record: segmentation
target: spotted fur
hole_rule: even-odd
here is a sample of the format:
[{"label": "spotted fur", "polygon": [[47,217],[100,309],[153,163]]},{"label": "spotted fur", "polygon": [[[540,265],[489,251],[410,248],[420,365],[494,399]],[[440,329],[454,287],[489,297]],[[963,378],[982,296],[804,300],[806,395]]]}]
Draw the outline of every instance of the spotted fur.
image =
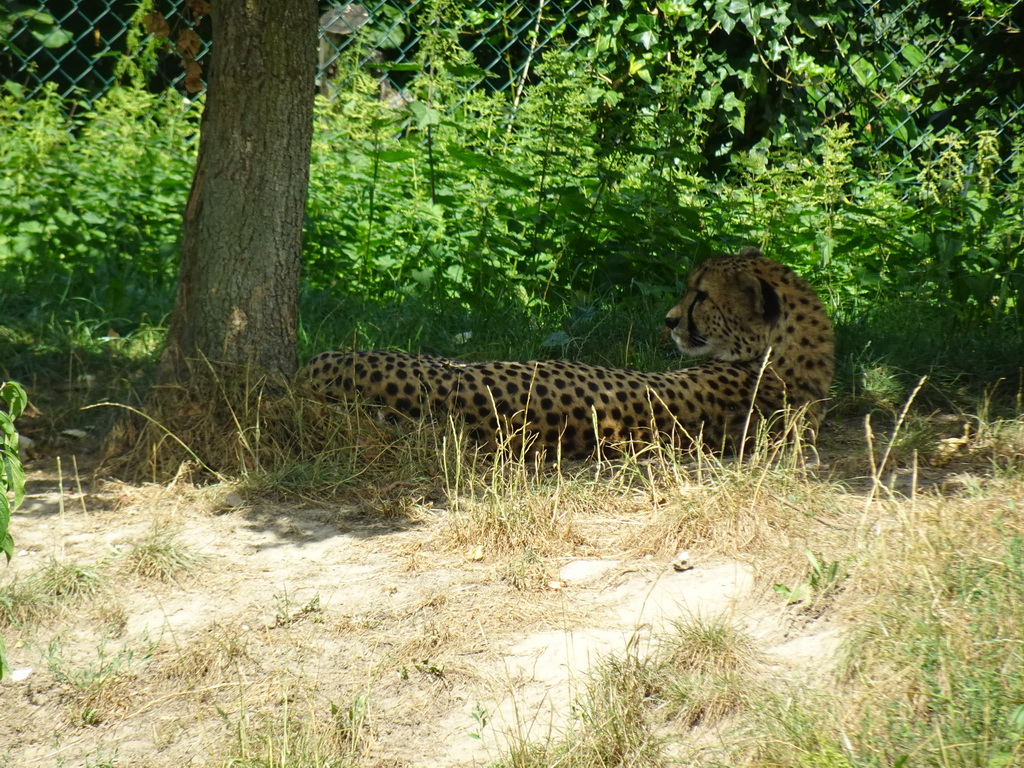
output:
[{"label": "spotted fur", "polygon": [[698,440],[713,448],[735,448],[742,435],[752,435],[760,420],[786,408],[804,409],[813,428],[821,421],[834,369],[833,327],[814,291],[788,267],[749,247],[738,255],[712,257],[691,272],[685,297],[666,314],[666,329],[678,347],[688,354],[708,356],[708,361],[673,372],[646,372],[602,367],[558,360],[468,363],[442,357],[389,351],[329,351],[314,357],[304,369],[313,390],[330,399],[344,402],[361,398],[414,418],[452,414],[464,424],[471,438],[491,449],[503,444],[521,448],[524,436],[530,447],[569,457],[593,456],[595,449],[631,442],[650,442],[656,435],[686,448]]}]

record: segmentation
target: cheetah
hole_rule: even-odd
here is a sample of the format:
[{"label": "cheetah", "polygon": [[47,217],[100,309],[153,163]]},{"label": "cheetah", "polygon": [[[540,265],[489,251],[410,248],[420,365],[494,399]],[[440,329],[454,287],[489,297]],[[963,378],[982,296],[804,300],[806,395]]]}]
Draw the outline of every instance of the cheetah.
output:
[{"label": "cheetah", "polygon": [[737,255],[714,256],[692,270],[684,298],[666,313],[665,331],[684,354],[708,357],[707,361],[672,372],[648,372],[610,368],[560,360],[466,363],[444,357],[388,351],[328,351],[314,357],[303,370],[313,391],[332,401],[364,400],[386,406],[389,413],[417,418],[452,415],[464,425],[470,438],[490,451],[504,446],[581,459],[632,443],[647,444],[658,438],[688,449],[700,444],[716,450],[733,451],[756,431],[758,423],[787,408],[803,410],[811,430],[821,423],[834,370],[834,336],[831,322],[814,290],[788,267],[761,254],[757,248],[746,248]]}]

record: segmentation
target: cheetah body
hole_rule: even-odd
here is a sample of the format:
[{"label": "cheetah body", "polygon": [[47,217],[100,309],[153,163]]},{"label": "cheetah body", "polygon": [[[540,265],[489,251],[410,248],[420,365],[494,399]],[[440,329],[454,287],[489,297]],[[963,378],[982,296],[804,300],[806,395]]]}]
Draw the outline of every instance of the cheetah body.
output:
[{"label": "cheetah body", "polygon": [[812,428],[821,420],[834,369],[834,343],[831,323],[814,291],[789,268],[760,254],[756,249],[746,249],[737,256],[713,257],[696,268],[689,277],[687,294],[666,316],[666,327],[678,347],[689,354],[707,354],[709,361],[673,372],[642,372],[556,360],[468,363],[442,357],[387,351],[324,352],[311,360],[305,370],[313,390],[334,401],[368,400],[413,418],[451,414],[463,422],[471,438],[489,448],[526,446],[569,457],[586,457],[607,446],[650,442],[657,436],[684,447],[699,441],[713,448],[735,448],[763,419],[787,407],[805,410]]}]

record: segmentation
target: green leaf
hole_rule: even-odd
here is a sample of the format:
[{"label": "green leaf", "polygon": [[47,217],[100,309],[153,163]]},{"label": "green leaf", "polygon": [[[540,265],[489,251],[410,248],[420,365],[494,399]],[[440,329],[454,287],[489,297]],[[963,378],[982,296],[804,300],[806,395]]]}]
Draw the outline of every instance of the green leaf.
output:
[{"label": "green leaf", "polygon": [[[25,474],[18,453],[18,434],[14,426],[14,419],[23,413],[27,404],[27,397],[21,386],[13,382],[7,382],[0,389],[0,396],[7,405],[7,412],[0,412],[0,482],[0,547],[8,553],[8,560],[13,549],[8,550],[13,544],[7,545],[10,512],[21,504],[25,496]],[[8,501],[8,493],[12,494],[14,502]]]},{"label": "green leaf", "polygon": [[386,71],[420,71],[423,67],[417,63],[404,62],[398,63],[382,62],[376,63],[375,61],[374,68]]},{"label": "green leaf", "polygon": [[558,330],[548,335],[541,343],[541,347],[548,348],[561,347],[571,343],[571,337],[563,330]]},{"label": "green leaf", "polygon": [[424,287],[429,287],[433,281],[435,272],[434,267],[426,267],[428,268],[412,270],[411,275],[414,281]]},{"label": "green leaf", "polygon": [[[28,21],[33,21],[46,26],[52,26],[57,24],[55,17],[48,13],[38,8],[30,7],[22,7],[15,10],[11,15],[22,18]],[[15,5],[22,5],[18,3]]]},{"label": "green leaf", "polygon": [[60,48],[69,43],[72,39],[72,35],[59,28],[55,28],[42,33],[35,31],[32,32],[33,36],[46,48],[51,49]]},{"label": "green leaf", "polygon": [[[22,85],[11,80],[7,80],[3,84],[7,91],[19,101],[23,100],[25,97],[25,90]],[[3,40],[3,34],[0,30],[0,40]]]},{"label": "green leaf", "polygon": [[652,31],[646,30],[631,36],[634,41],[639,43],[643,46],[645,50],[650,50],[658,41],[658,35]]},{"label": "green leaf", "polygon": [[430,126],[439,125],[441,121],[441,113],[436,109],[420,101],[415,101],[407,104],[407,107],[412,114],[417,123],[417,127],[421,129]]},{"label": "green leaf", "polygon": [[[1,637],[0,640],[0,679],[10,674],[10,669],[6,661],[5,648]],[[1,542],[0,546],[2,546]]]},{"label": "green leaf", "polygon": [[926,57],[924,52],[916,45],[909,43],[903,46],[900,52],[903,58],[914,67],[920,66]]},{"label": "green leaf", "polygon": [[393,163],[404,162],[417,156],[416,152],[409,150],[382,150],[376,153],[376,157],[380,162],[389,163]]},{"label": "green leaf", "polygon": [[684,14],[688,14],[692,12],[692,6],[685,0],[662,0],[656,4],[658,9],[667,16],[680,16]]},{"label": "green leaf", "polygon": [[750,5],[749,0],[731,0],[726,11],[730,14],[736,16],[751,12],[750,11]]},{"label": "green leaf", "polygon": [[449,144],[446,149],[451,158],[458,161],[469,168],[482,170],[511,183],[518,189],[530,189],[536,181],[532,178],[509,170],[503,163],[485,154],[464,149],[453,144]]},{"label": "green leaf", "polygon": [[[811,598],[812,594],[810,585],[805,582],[792,589],[787,588],[783,585],[775,585],[775,591],[784,596],[786,599],[786,605],[793,605],[807,601]],[[778,589],[782,586],[782,590]]]},{"label": "green leaf", "polygon": [[448,66],[447,71],[456,77],[476,79],[482,79],[487,76],[487,72],[483,69],[473,64],[459,64]]},{"label": "green leaf", "polygon": [[43,233],[45,228],[43,222],[36,220],[30,220],[19,223],[18,227],[18,231],[22,233]]},{"label": "green leaf", "polygon": [[3,471],[9,492],[13,494],[13,501],[10,506],[11,510],[17,509],[25,498],[25,472],[17,453],[17,445],[15,445],[14,450],[6,449],[2,458]]},{"label": "green leaf", "polygon": [[856,57],[851,60],[850,67],[859,84],[866,87],[872,86],[875,82],[877,78],[876,70],[870,61],[863,57]]},{"label": "green leaf", "polygon": [[722,28],[727,34],[731,34],[737,22],[737,16],[733,13],[731,4],[727,4],[724,2],[718,1],[713,3],[712,18],[721,24]]},{"label": "green leaf", "polygon": [[745,103],[739,99],[733,92],[727,92],[722,99],[722,109],[731,115],[729,121],[732,128],[738,132],[743,132],[745,125]]},{"label": "green leaf", "polygon": [[657,19],[652,15],[648,14],[644,14],[637,17],[633,23],[627,25],[630,39],[641,44],[646,50],[650,50],[658,41],[657,26]]},{"label": "green leaf", "polygon": [[6,403],[9,416],[12,421],[20,416],[24,411],[28,404],[28,400],[27,395],[22,387],[18,384],[14,382],[6,382],[0,389],[0,396]]},{"label": "green leaf", "polygon": [[454,144],[448,144],[446,149],[450,157],[458,161],[468,168],[481,169],[489,169],[495,164],[492,158],[486,154],[464,149]]}]

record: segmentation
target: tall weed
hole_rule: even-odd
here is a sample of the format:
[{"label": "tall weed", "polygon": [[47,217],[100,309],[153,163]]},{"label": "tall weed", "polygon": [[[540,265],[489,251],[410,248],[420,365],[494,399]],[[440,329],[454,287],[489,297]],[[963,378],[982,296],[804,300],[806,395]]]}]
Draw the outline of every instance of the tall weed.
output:
[{"label": "tall weed", "polygon": [[[704,96],[716,87],[706,62],[681,52],[657,63],[630,44],[594,38],[592,49],[548,46],[510,93],[470,87],[480,72],[440,28],[402,73],[403,89],[383,98],[378,84],[354,57],[337,63],[352,72],[332,101],[318,104],[305,238],[302,343],[310,346],[391,344],[471,357],[587,355],[590,318],[641,307],[653,332],[662,311],[682,294],[681,279],[693,262],[713,250],[755,243],[812,277],[844,323],[860,324],[879,355],[888,353],[875,331],[885,313],[896,314],[894,345],[915,325],[907,320],[925,310],[946,319],[913,366],[940,364],[956,371],[988,369],[972,350],[997,351],[1002,375],[1020,365],[1022,267],[1020,164],[998,174],[1020,146],[997,146],[990,133],[948,130],[934,138],[918,170],[883,174],[865,143],[841,125],[801,126],[798,137],[775,133],[771,142],[708,157],[709,145],[738,130],[741,107],[716,112],[718,102]],[[75,317],[101,335],[160,324],[172,301],[181,216],[192,170],[196,125],[175,95],[157,96],[119,88],[87,108],[62,101],[52,91],[30,101],[0,98],[0,159],[8,170],[0,181],[0,267],[4,273],[2,318],[24,348]],[[599,360],[634,362],[632,330],[596,347]],[[620,47],[637,58],[625,81],[610,59]],[[651,88],[623,88],[646,71]],[[419,13],[455,13],[438,2]],[[966,335],[991,341],[982,345],[958,343]],[[628,25],[648,23],[630,10]]]},{"label": "tall weed", "polygon": [[27,101],[0,96],[0,159],[6,171],[0,181],[0,261],[4,274],[5,312],[24,320],[25,316],[44,318],[52,311],[63,317],[84,306],[100,308],[107,318],[157,316],[168,310],[176,274],[177,232],[191,173],[195,120],[185,118],[179,98],[117,89],[98,101],[93,108],[66,112],[66,105],[53,94]]}]

